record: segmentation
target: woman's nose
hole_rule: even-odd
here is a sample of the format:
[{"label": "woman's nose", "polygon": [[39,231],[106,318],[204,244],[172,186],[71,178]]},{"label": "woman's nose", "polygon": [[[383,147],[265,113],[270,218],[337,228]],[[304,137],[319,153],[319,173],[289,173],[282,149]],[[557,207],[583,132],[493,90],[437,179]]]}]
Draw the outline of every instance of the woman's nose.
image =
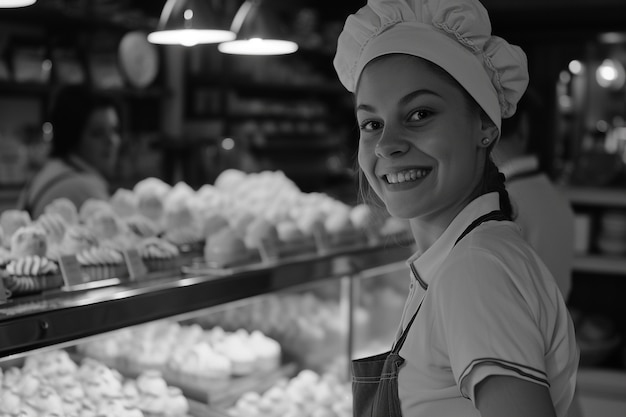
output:
[{"label": "woman's nose", "polygon": [[375,155],[381,158],[392,158],[400,156],[406,153],[409,149],[409,143],[394,131],[390,129],[385,128],[375,147]]}]

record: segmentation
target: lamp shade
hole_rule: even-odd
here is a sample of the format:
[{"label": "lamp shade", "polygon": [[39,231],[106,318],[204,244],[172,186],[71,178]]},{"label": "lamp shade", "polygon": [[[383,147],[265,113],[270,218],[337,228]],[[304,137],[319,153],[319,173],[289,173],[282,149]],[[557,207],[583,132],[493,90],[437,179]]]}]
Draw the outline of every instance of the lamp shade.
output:
[{"label": "lamp shade", "polygon": [[239,9],[235,16],[231,25],[231,30],[238,35],[235,40],[225,42],[218,44],[218,50],[223,53],[231,54],[250,55],[277,55],[293,53],[297,51],[298,45],[294,42],[285,39],[279,31],[281,26],[276,16],[265,6],[261,0],[246,0]]},{"label": "lamp shade", "polygon": [[36,2],[36,0],[0,0],[0,8],[14,8],[30,6]]},{"label": "lamp shade", "polygon": [[209,0],[168,0],[162,10],[157,30],[148,34],[148,41],[157,44],[192,46],[198,44],[217,43],[235,39],[236,35],[226,27],[220,26],[219,20],[209,4]]}]

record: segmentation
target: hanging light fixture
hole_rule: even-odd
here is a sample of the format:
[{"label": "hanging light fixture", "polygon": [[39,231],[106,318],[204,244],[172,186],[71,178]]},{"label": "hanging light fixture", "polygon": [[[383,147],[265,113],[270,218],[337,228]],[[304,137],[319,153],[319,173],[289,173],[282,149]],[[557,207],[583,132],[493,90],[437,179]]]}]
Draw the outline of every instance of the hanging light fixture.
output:
[{"label": "hanging light fixture", "polygon": [[155,44],[177,45],[192,46],[199,44],[217,43],[235,39],[235,33],[226,28],[220,26],[216,15],[209,5],[207,0],[168,0],[162,10],[157,30],[148,34],[148,41]]},{"label": "hanging light fixture", "polygon": [[35,1],[37,0],[0,0],[0,8],[15,8],[24,7],[32,5],[37,2]]},{"label": "hanging light fixture", "polygon": [[263,6],[262,0],[246,0],[241,6],[237,12],[231,25],[231,31],[237,34],[237,39],[218,44],[218,50],[223,53],[229,54],[250,55],[276,55],[289,54],[297,51],[298,45],[294,42],[283,39],[277,32],[280,28],[280,24],[274,15],[270,13],[269,9]]}]

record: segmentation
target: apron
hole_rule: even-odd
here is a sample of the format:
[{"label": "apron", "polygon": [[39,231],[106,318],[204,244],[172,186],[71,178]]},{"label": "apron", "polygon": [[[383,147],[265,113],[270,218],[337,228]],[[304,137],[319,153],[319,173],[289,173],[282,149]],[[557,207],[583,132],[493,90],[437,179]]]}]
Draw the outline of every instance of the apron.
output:
[{"label": "apron", "polygon": [[[405,360],[398,354],[405,341],[409,331],[421,307],[424,297],[418,306],[417,310],[404,330],[392,350],[381,354],[352,361],[353,417],[402,417],[400,402],[398,392],[398,372]],[[479,217],[473,221],[456,240],[455,245],[472,230],[483,222],[494,220],[511,220],[502,211],[496,210]]]}]

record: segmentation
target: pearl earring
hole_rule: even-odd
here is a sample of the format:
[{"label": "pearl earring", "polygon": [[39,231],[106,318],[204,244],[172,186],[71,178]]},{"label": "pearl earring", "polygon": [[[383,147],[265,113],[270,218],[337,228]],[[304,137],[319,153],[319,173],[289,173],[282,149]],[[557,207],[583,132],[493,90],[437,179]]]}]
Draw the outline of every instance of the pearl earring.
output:
[{"label": "pearl earring", "polygon": [[482,145],[486,146],[487,145],[490,143],[490,139],[487,137],[483,137],[481,141]]}]

